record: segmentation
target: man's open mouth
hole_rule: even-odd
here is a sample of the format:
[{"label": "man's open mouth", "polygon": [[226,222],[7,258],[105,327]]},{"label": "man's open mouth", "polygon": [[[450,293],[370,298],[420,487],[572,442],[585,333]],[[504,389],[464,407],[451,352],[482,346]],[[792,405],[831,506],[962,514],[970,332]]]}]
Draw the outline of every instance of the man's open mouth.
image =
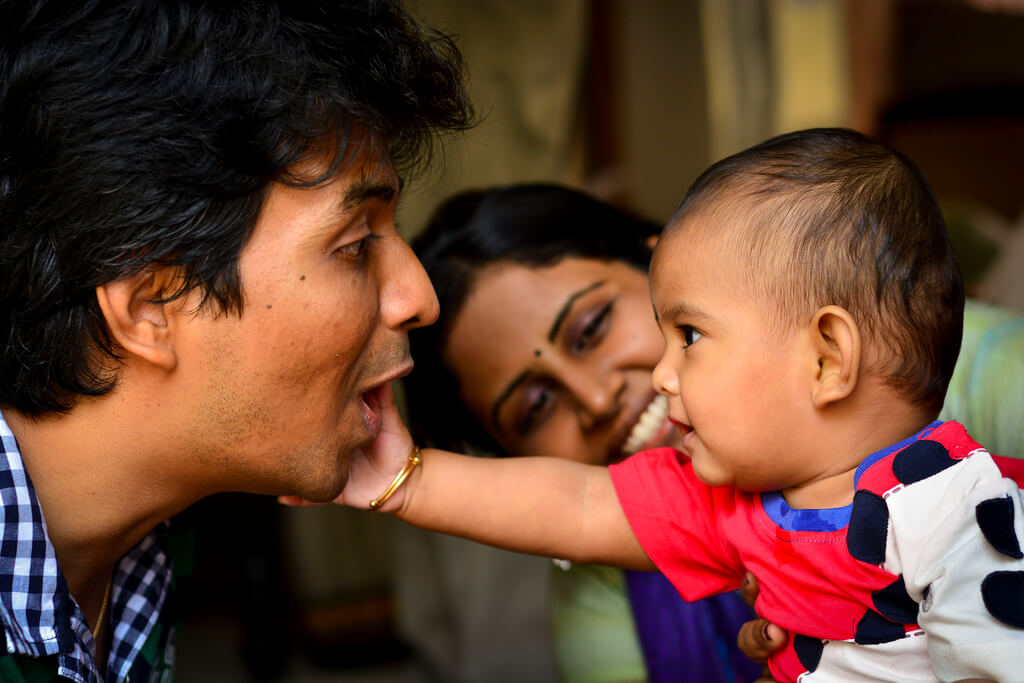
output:
[{"label": "man's open mouth", "polygon": [[379,433],[381,428],[382,422],[379,393],[382,389],[384,385],[382,385],[361,394],[361,398],[363,403],[362,410],[362,415],[365,426],[370,435],[371,439],[376,437]]}]

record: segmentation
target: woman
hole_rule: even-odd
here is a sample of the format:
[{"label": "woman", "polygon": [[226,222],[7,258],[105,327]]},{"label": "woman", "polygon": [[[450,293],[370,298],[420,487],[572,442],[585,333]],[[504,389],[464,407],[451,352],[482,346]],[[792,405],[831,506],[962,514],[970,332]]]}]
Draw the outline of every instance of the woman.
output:
[{"label": "woman", "polygon": [[[677,443],[678,433],[667,420],[664,401],[652,389],[650,375],[662,351],[662,339],[650,309],[646,272],[652,242],[661,228],[571,190],[550,186],[532,185],[459,195],[441,207],[414,246],[438,292],[443,317],[437,325],[411,337],[417,369],[405,383],[413,431],[419,441],[454,450],[478,449],[509,455],[548,455],[607,465],[643,448]],[[553,623],[556,660],[564,680],[680,680],[683,670],[693,681],[750,681],[761,669],[736,649],[736,632],[753,615],[738,595],[730,594],[687,605],[660,574],[621,571],[603,567],[573,567],[556,571],[553,581]]]},{"label": "woman", "polygon": [[[416,370],[406,381],[410,419],[417,441],[456,451],[480,450],[509,455],[549,455],[605,465],[643,448],[675,444],[678,438],[651,386],[650,375],[662,352],[662,338],[651,313],[646,272],[651,247],[660,227],[570,190],[546,185],[523,185],[458,195],[445,203],[413,245],[438,293],[442,311],[438,324],[411,333]],[[760,669],[736,650],[736,633],[752,616],[735,594],[686,604],[660,575],[590,567],[574,567],[555,576],[553,618],[556,658],[564,680],[646,680],[741,681],[755,679]],[[976,435],[1004,455],[1023,455],[1024,320],[1006,312],[970,302],[966,316],[963,352],[946,399]],[[745,646],[756,651],[759,622],[744,626]]]}]

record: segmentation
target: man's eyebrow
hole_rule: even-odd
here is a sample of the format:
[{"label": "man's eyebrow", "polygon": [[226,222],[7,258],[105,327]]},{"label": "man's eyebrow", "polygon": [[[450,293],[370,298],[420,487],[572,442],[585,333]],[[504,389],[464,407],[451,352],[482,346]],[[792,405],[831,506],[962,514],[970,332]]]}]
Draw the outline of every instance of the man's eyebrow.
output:
[{"label": "man's eyebrow", "polygon": [[384,182],[377,180],[364,179],[353,182],[345,191],[341,200],[341,208],[347,211],[369,200],[377,199],[388,203],[398,194],[398,186],[396,182]]},{"label": "man's eyebrow", "polygon": [[548,341],[553,343],[558,335],[560,328],[576,300],[587,293],[605,284],[605,279],[591,284],[571,294],[562,304],[548,333]]}]

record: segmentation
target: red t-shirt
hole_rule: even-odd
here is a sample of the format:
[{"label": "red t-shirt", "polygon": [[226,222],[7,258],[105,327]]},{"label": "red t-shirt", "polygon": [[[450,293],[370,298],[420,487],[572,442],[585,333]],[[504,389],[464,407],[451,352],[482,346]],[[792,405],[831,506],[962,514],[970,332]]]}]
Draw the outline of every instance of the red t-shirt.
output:
[{"label": "red t-shirt", "polygon": [[[685,456],[667,447],[640,453],[610,468],[616,491],[633,531],[650,558],[672,582],[683,597],[689,601],[738,588],[746,570],[760,578],[757,613],[791,632],[789,643],[769,660],[774,678],[795,681],[799,675],[817,667],[824,641],[844,641],[876,645],[923,633],[917,623],[917,602],[908,597],[901,575],[886,569],[886,539],[894,532],[886,505],[894,493],[912,484],[919,488],[924,480],[977,452],[988,454],[970,438],[960,424],[936,423],[915,436],[869,456],[857,470],[854,504],[829,510],[794,510],[787,506],[780,493],[746,493],[730,487],[709,487],[698,480]],[[1009,469],[1016,468],[1019,481],[1023,462],[999,459]]]}]

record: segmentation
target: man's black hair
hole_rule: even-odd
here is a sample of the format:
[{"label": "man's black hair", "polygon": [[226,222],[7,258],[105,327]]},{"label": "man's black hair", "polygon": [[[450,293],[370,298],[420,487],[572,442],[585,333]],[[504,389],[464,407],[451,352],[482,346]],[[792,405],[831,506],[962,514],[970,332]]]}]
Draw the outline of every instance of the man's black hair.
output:
[{"label": "man's black hair", "polygon": [[444,361],[443,354],[452,328],[481,272],[492,265],[511,264],[537,268],[555,265],[566,258],[581,258],[605,261],[622,261],[646,273],[651,253],[648,240],[660,232],[660,226],[574,190],[550,184],[522,184],[483,190],[472,190],[457,194],[437,208],[427,226],[412,245],[432,281],[440,303],[440,318],[435,325],[410,331],[410,342],[417,369],[404,380],[411,428],[418,442],[450,450],[480,449],[498,453],[498,446],[462,403],[457,378]]},{"label": "man's black hair", "polygon": [[[254,227],[270,182],[312,186],[336,174],[363,146],[385,150],[400,174],[415,171],[428,161],[436,134],[466,129],[473,116],[464,91],[462,61],[452,39],[418,24],[397,3],[387,0],[232,0],[144,0],[60,2],[6,0],[0,4],[0,268],[4,274],[0,290],[0,403],[30,414],[69,410],[79,396],[102,396],[115,384],[117,349],[107,331],[94,292],[98,285],[137,274],[152,266],[168,266],[180,272],[180,286],[168,299],[198,288],[204,304],[239,315],[244,307],[237,260]],[[313,160],[324,169],[317,177],[297,176],[296,164]]]}]

